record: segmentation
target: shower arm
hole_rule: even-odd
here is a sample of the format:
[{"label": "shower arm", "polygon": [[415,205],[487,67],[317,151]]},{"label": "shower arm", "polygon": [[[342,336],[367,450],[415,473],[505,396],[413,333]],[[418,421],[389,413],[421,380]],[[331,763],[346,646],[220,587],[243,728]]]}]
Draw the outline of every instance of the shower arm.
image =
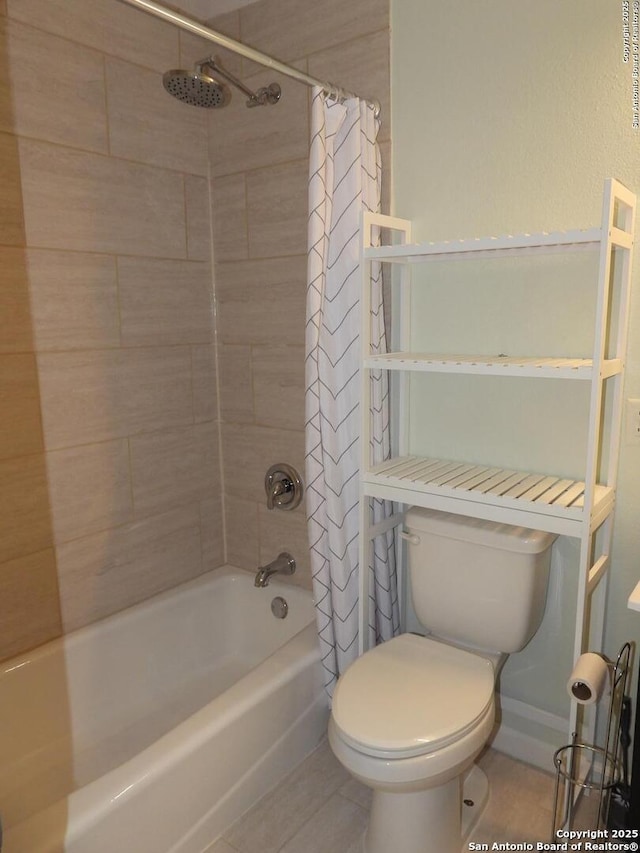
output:
[{"label": "shower arm", "polygon": [[262,87],[255,92],[248,87],[230,72],[222,67],[217,59],[212,56],[210,57],[200,60],[196,64],[197,71],[204,71],[209,68],[218,76],[223,78],[244,93],[248,98],[247,105],[248,107],[263,105],[266,103],[276,103],[280,97],[280,89],[275,83],[267,87]]},{"label": "shower arm", "polygon": [[[324,82],[243,44],[173,10],[151,0],[119,0],[119,2],[132,6],[214,43],[244,57],[309,86],[317,86],[324,90],[331,99],[342,101],[350,97],[362,98],[361,96],[343,89],[335,84]],[[363,98],[373,108],[376,118],[380,116],[380,104],[376,99]]]}]

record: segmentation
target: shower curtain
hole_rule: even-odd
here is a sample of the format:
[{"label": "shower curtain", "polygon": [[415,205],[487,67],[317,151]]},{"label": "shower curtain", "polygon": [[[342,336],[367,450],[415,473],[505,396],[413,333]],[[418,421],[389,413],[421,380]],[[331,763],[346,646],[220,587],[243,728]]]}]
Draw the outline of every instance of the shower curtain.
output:
[{"label": "shower curtain", "polygon": [[[380,123],[369,105],[353,97],[340,104],[318,88],[313,90],[309,186],[308,263],[306,339],[306,436],[306,503],[315,607],[327,692],[331,698],[337,678],[358,654],[358,537],[360,397],[360,211],[380,211],[380,157],[376,139]],[[369,637],[371,646],[398,633],[399,625],[393,533],[374,539],[369,602]],[[372,385],[372,450],[374,462],[386,458],[389,450],[389,427],[387,373],[382,370]],[[382,280],[379,264],[372,281],[372,338],[374,350],[386,350],[382,301]],[[374,522],[392,513],[387,501],[371,501]]]}]

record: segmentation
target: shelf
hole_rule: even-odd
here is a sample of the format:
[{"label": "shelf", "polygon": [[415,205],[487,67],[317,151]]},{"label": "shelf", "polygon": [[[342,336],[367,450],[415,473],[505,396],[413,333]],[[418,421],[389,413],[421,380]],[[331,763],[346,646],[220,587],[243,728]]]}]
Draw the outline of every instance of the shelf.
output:
[{"label": "shelf", "polygon": [[[476,355],[459,355],[401,352],[395,352],[369,357],[364,360],[365,367],[373,369],[491,375],[540,378],[578,379],[591,380],[593,376],[593,359],[538,357],[519,357]],[[601,376],[605,378],[622,373],[622,362],[619,358],[602,362]]]},{"label": "shelf", "polygon": [[[454,260],[467,255],[476,255],[496,256],[504,253],[521,252],[525,250],[543,250],[587,248],[599,248],[602,235],[601,228],[592,228],[558,232],[513,235],[435,242],[364,248],[364,259],[403,263],[436,260]],[[618,229],[613,229],[620,240],[619,245],[623,245],[630,236]]]},{"label": "shelf", "polygon": [[[516,524],[562,534],[575,535],[576,528],[585,520],[584,504],[585,482],[554,476],[417,456],[404,456],[382,462],[363,475],[363,487],[365,494],[386,498],[402,503],[440,509],[511,524]],[[592,516],[596,520],[603,520],[613,509],[614,490],[606,486],[595,485]]]},{"label": "shelf", "polygon": [[[364,355],[361,373],[362,391],[359,565],[372,565],[374,538],[402,522],[405,508],[414,506],[572,537],[578,544],[573,652],[576,660],[586,648],[602,649],[606,593],[603,583],[611,565],[615,487],[619,458],[624,359],[628,326],[636,196],[613,178],[605,181],[600,228],[524,234],[412,244],[412,222],[370,213],[363,214],[362,271],[363,299],[361,342]],[[578,353],[589,357],[560,357],[567,342],[555,332],[549,349],[557,355],[529,354],[523,338],[520,351],[499,352],[505,346],[487,334],[484,353],[413,352],[412,347],[430,347],[424,316],[433,309],[411,300],[413,289],[441,282],[433,308],[438,308],[449,279],[438,266],[430,268],[428,277],[413,274],[412,263],[481,259],[467,285],[473,289],[494,278],[486,260],[578,252],[598,252],[593,271],[596,299],[590,349]],[[584,460],[577,467],[583,480],[469,462],[412,456],[411,438],[420,409],[414,398],[434,390],[408,377],[407,372],[526,378],[581,380],[585,391],[577,402],[567,395],[567,405],[587,426]],[[376,280],[375,261],[397,264],[393,278],[398,307],[398,351],[377,355],[371,341],[372,280]],[[378,464],[381,443],[373,440],[371,411],[377,411],[376,382],[385,370],[395,389],[398,408],[396,457]],[[360,650],[364,652],[369,644],[371,572],[360,572]],[[568,737],[593,741],[596,715],[581,714],[575,701],[569,709]],[[369,497],[396,503],[395,515],[382,521],[372,517]],[[534,435],[512,450],[517,465],[538,464],[527,460],[527,441],[537,441]],[[515,387],[488,385],[473,392],[486,395],[489,407],[493,390],[507,398]],[[527,339],[541,347],[541,338],[532,338],[533,325],[528,326],[525,301],[522,319]],[[569,448],[574,438],[568,424],[556,442]],[[401,549],[398,569],[401,592],[407,554]],[[628,604],[640,612],[640,582]],[[388,234],[391,245],[377,246],[381,231]],[[467,451],[474,459],[482,458],[483,445]],[[544,451],[551,436],[541,435],[538,450]],[[456,294],[449,293],[444,305],[455,307]],[[500,271],[516,276],[517,262]],[[545,265],[540,265],[538,280],[547,282]],[[449,392],[462,394],[468,389],[457,384]],[[588,414],[581,408],[588,393]],[[605,419],[605,401],[610,411]],[[495,346],[497,354],[486,352]]]}]

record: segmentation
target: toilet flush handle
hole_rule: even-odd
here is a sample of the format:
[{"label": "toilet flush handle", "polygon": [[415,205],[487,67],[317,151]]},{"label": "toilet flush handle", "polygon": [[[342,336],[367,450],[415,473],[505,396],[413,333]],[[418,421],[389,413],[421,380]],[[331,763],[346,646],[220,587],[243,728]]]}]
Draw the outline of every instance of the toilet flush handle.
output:
[{"label": "toilet flush handle", "polygon": [[421,541],[419,536],[405,532],[404,531],[400,533],[401,538],[413,545],[418,545]]}]

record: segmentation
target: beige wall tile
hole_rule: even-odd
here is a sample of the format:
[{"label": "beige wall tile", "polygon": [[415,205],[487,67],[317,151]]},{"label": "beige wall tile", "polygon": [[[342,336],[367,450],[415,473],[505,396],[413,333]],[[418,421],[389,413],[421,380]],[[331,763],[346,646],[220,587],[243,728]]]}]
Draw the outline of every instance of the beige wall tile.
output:
[{"label": "beige wall tile", "polygon": [[9,0],[8,5],[9,16],[61,36],[144,66],[158,70],[174,66],[178,57],[178,33],[177,29],[142,12],[111,0]]},{"label": "beige wall tile", "polygon": [[42,452],[43,448],[39,394],[38,375],[35,354],[10,354],[0,355],[0,411],[4,412],[0,420],[0,459],[4,459]]},{"label": "beige wall tile", "polygon": [[41,354],[38,359],[44,427],[45,445],[50,450],[109,440],[138,433],[192,423],[191,360],[188,348],[174,347]]},{"label": "beige wall tile", "polygon": [[187,254],[189,259],[211,262],[212,257],[210,207],[209,183],[208,179],[196,176],[185,175],[185,196],[187,227]]},{"label": "beige wall tile", "polygon": [[0,462],[0,563],[47,549],[52,545],[52,535],[45,461],[43,454],[35,454],[15,459],[8,459]]},{"label": "beige wall tile", "polygon": [[219,366],[221,413],[222,420],[228,423],[253,423],[254,417],[253,396],[252,391],[253,383],[251,371],[251,348],[247,346],[229,346],[225,345],[218,349]]},{"label": "beige wall tile", "polygon": [[39,351],[115,347],[120,343],[118,300],[115,258],[102,255],[41,250],[28,250],[27,255],[27,266],[35,342]]},{"label": "beige wall tile", "polygon": [[250,571],[256,571],[259,564],[259,545],[258,504],[254,501],[237,498],[229,494],[227,488],[225,498],[225,527],[227,551],[227,564]]},{"label": "beige wall tile", "polygon": [[[212,28],[221,33],[237,41],[241,41],[240,24],[240,19],[239,12],[235,10],[216,16],[209,21]],[[237,54],[213,44],[209,43],[209,47],[208,52],[220,57],[225,68],[237,75],[242,77],[242,58]],[[201,56],[207,55],[207,49]]]},{"label": "beige wall tile", "polygon": [[258,510],[260,546],[259,556],[261,565],[274,559],[281,551],[288,551],[296,561],[296,572],[291,577],[283,576],[282,580],[310,590],[312,585],[306,517],[304,503],[299,507],[291,511],[270,510],[264,505],[259,505]]},{"label": "beige wall tile", "polygon": [[[264,66],[249,59],[243,58],[243,79],[249,78],[262,72],[264,72]],[[306,73],[308,72],[307,61],[307,57],[305,56],[297,55],[297,58],[289,60],[288,64]],[[288,83],[292,82],[291,78],[286,78]],[[298,83],[297,86],[304,86],[308,89],[304,84]]]},{"label": "beige wall tile", "polygon": [[[284,61],[294,59],[348,41],[365,33],[385,29],[389,24],[388,0],[353,0],[347,3],[342,0],[324,0],[306,5],[301,15],[298,0],[265,0],[240,9],[242,37],[249,44],[259,46],[259,49]],[[330,75],[331,80],[342,85],[343,81],[337,75]]]},{"label": "beige wall tile", "polygon": [[0,564],[0,659],[11,657],[57,637],[62,631],[55,556],[53,550],[48,549]]},{"label": "beige wall tile", "polygon": [[182,176],[172,172],[30,140],[22,139],[19,144],[27,238],[30,246],[162,257],[184,258],[186,254],[184,192]]},{"label": "beige wall tile", "polygon": [[[227,560],[251,571],[286,548],[299,560],[293,583],[309,584],[304,510],[277,514],[266,509],[263,480],[269,464],[284,460],[303,468],[301,381],[306,267],[306,166],[308,143],[308,89],[112,0],[9,0],[14,70],[27,65],[25,36],[30,24],[49,64],[59,67],[60,90],[38,109],[42,93],[32,88],[33,74],[18,85],[23,98],[15,115],[7,87],[0,82],[0,129],[23,126],[22,154],[21,190],[17,142],[0,132],[0,246],[24,245],[22,191],[25,198],[33,314],[39,348],[79,350],[48,352],[38,356],[50,483],[40,454],[0,464],[0,562],[50,547],[54,513],[66,630],[92,621],[220,564],[225,557],[219,493],[216,380],[210,304],[204,302],[204,281],[192,271],[210,262],[210,208],[207,157],[211,162],[218,314],[224,418]],[[312,19],[287,16],[296,0],[264,0],[255,7],[221,16],[213,26],[239,39],[241,14],[243,40],[374,97],[388,63],[388,44],[377,33],[388,25],[386,0],[356,0],[354,4],[325,0],[308,11]],[[277,79],[284,91],[279,105],[249,111],[236,91],[231,106],[208,114],[174,102],[162,90],[160,73],[172,67],[187,67],[210,52],[222,55],[224,64],[255,88]],[[18,249],[0,250],[0,350],[26,353],[32,349],[24,260]],[[105,50],[109,69],[112,158],[74,149],[104,150],[104,97],[79,112],[85,96],[102,85],[94,50]],[[124,343],[135,348],[120,351],[112,259],[103,253],[119,254]],[[133,523],[127,452],[131,435],[138,509],[145,516]],[[31,588],[26,580],[7,594],[22,614]],[[249,262],[247,193],[249,198],[252,255],[297,254],[292,257]],[[271,11],[292,24],[285,29],[264,19]],[[91,84],[74,90],[74,77]],[[55,615],[49,607],[36,626]],[[33,568],[33,583],[47,589]]]},{"label": "beige wall tile", "polygon": [[[23,246],[25,240],[24,221],[21,182],[20,159],[17,140],[12,134],[0,133],[0,185],[2,189],[0,196],[0,244],[7,246]],[[4,112],[2,104],[0,102],[0,112]]]},{"label": "beige wall tile", "polygon": [[298,431],[277,429],[257,426],[234,424],[229,425],[223,424],[223,457],[225,488],[227,494],[236,497],[255,501],[260,504],[267,504],[264,489],[264,479],[266,472],[271,465],[278,462],[287,462],[295,467],[302,475],[304,468],[304,434]]},{"label": "beige wall tile", "polygon": [[0,246],[0,353],[19,352],[28,352],[34,349],[26,253],[24,249],[4,247]]},{"label": "beige wall tile", "polygon": [[231,847],[224,840],[220,840],[215,842],[212,846],[207,848],[203,853],[237,853],[237,850]]},{"label": "beige wall tile", "polygon": [[212,193],[211,197],[213,213],[214,258],[218,262],[247,259],[249,255],[248,243],[245,174],[217,178],[212,181]]},{"label": "beige wall tile", "polygon": [[198,575],[202,569],[201,556],[199,506],[195,504],[60,545],[56,550],[64,631],[70,631],[111,614]]},{"label": "beige wall tile", "polygon": [[217,426],[211,422],[187,427],[158,432],[130,439],[132,480],[134,508],[137,517],[148,515],[168,508],[193,503],[216,494],[219,490],[220,476]]},{"label": "beige wall tile", "polygon": [[169,96],[162,84],[161,75],[115,59],[107,59],[106,74],[108,101],[110,150],[112,155],[171,169],[203,175],[207,174],[207,111],[186,105]]},{"label": "beige wall tile", "polygon": [[[180,30],[179,35],[179,52],[180,58],[179,65],[180,69],[192,70],[196,62],[212,56],[220,57],[224,67],[231,71],[240,69],[240,57],[208,40],[189,32]],[[217,27],[213,28],[219,31],[225,33]]]},{"label": "beige wall tile", "polygon": [[389,55],[389,31],[385,29],[365,35],[356,34],[352,41],[314,54],[309,57],[309,74],[323,80],[338,81],[341,86],[362,96],[377,99],[381,105],[381,126],[378,139],[387,141],[390,137],[390,78]]},{"label": "beige wall tile", "polygon": [[48,453],[46,457],[54,536],[56,542],[60,543],[123,524],[131,520],[133,516],[128,444],[125,440],[69,448]]},{"label": "beige wall tile", "polygon": [[213,338],[213,314],[210,266],[202,262],[125,258],[118,258],[118,270],[122,342],[123,346],[166,345],[210,342]]},{"label": "beige wall tile", "polygon": [[268,167],[247,174],[247,203],[249,230],[249,254],[253,258],[303,254],[307,248],[307,222],[308,204],[307,195],[309,162],[305,159],[288,164]]},{"label": "beige wall tile", "polygon": [[[0,129],[23,135],[100,152],[107,152],[107,131],[103,56],[97,52],[9,19],[0,28],[0,40],[6,40],[8,54],[9,74],[0,79],[0,87],[10,87],[12,102],[12,115],[0,115]],[[46,69],[50,79],[46,80],[36,69]]]},{"label": "beige wall tile", "polygon": [[307,255],[275,259],[219,264],[216,277],[216,292],[220,323],[220,341],[225,344],[271,344],[275,341],[286,341],[292,345],[304,345],[306,273]]},{"label": "beige wall tile", "polygon": [[213,345],[197,346],[191,348],[194,416],[195,423],[218,420],[217,378],[216,377],[216,351]]},{"label": "beige wall tile", "polygon": [[257,346],[252,348],[253,394],[256,423],[273,427],[303,430],[305,423],[304,401],[305,381],[304,347],[275,347]]},{"label": "beige wall tile", "polygon": [[282,88],[282,97],[279,104],[247,109],[245,105],[246,98],[242,94],[234,92],[231,104],[221,110],[217,110],[210,135],[209,154],[212,175],[219,176],[308,157],[308,123],[307,87],[268,70],[244,79],[245,83],[253,90],[277,81]]},{"label": "beige wall tile", "polygon": [[203,501],[200,504],[201,537],[202,543],[202,558],[203,570],[208,571],[225,564],[224,531],[224,522],[222,510],[222,494],[217,494],[216,496]]}]

